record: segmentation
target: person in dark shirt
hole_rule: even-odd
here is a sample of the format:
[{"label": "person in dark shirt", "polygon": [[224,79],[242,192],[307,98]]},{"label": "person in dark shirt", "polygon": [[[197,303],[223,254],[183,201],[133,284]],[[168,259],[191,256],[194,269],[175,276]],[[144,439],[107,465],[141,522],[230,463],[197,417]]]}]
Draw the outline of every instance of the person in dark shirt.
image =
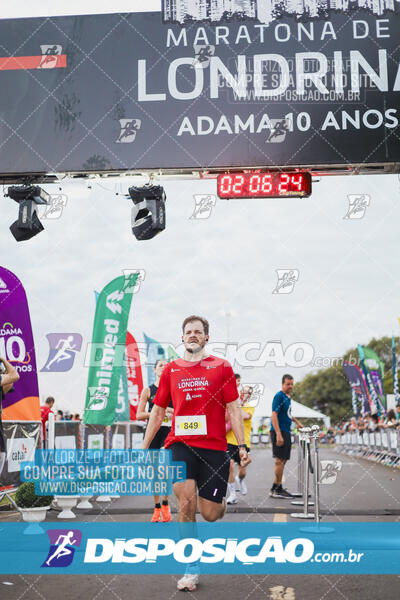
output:
[{"label": "person in dark shirt", "polygon": [[294,382],[293,378],[290,374],[285,374],[282,379],[282,390],[276,394],[273,400],[271,422],[271,437],[273,453],[275,460],[274,482],[270,492],[270,497],[279,498],[292,498],[293,496],[286,490],[282,486],[283,473],[286,461],[290,459],[291,445],[291,427],[293,420],[298,428],[302,428],[303,426],[300,421],[291,415],[291,402],[290,395],[292,391]]}]

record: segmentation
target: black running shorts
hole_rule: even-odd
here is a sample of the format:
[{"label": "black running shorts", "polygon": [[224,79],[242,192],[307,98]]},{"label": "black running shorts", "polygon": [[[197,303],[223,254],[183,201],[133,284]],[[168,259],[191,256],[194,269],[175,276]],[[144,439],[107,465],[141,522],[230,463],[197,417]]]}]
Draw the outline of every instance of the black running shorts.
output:
[{"label": "black running shorts", "polygon": [[[240,454],[239,453],[239,449],[238,445],[228,444],[227,447],[227,451],[230,458],[231,459],[235,461],[239,466],[241,462]],[[250,450],[247,446],[246,446],[247,451],[249,454]]]},{"label": "black running shorts", "polygon": [[281,431],[282,436],[284,440],[284,444],[281,446],[277,446],[276,441],[276,432],[273,430],[271,430],[270,435],[271,435],[273,455],[274,458],[279,458],[285,460],[289,460],[291,451],[291,436],[290,432]]},{"label": "black running shorts", "polygon": [[154,450],[163,448],[166,438],[170,432],[172,428],[165,426],[161,426],[155,435],[152,441],[149,446],[149,450],[150,449]]},{"label": "black running shorts", "polygon": [[226,494],[227,486],[229,475],[229,466],[230,460],[228,454],[224,451],[192,447],[179,442],[172,444],[169,448],[172,453],[172,460],[186,463],[186,479],[194,479],[196,482],[199,496],[216,503],[221,503]]}]

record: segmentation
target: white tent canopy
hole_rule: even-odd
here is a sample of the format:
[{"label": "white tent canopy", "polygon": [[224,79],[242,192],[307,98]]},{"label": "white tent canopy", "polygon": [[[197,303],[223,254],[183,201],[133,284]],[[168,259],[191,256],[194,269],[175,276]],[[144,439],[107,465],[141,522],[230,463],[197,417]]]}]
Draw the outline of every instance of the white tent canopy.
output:
[{"label": "white tent canopy", "polygon": [[[323,420],[325,426],[330,428],[330,417],[318,411],[292,400],[291,403],[291,414],[300,420],[303,418],[319,420]],[[266,417],[271,418],[272,412],[272,399],[264,398],[262,404],[256,412],[255,418],[261,419]]]}]

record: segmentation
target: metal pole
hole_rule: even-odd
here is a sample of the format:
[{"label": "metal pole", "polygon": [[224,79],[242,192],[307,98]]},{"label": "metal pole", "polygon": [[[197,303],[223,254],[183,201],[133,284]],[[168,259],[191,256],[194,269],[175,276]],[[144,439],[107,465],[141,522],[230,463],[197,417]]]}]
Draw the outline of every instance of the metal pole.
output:
[{"label": "metal pole", "polygon": [[303,428],[302,434],[304,435],[305,443],[304,473],[304,490],[303,501],[293,501],[292,504],[300,504],[304,503],[304,509],[303,513],[292,513],[289,515],[293,518],[310,519],[314,518],[314,513],[309,513],[308,510],[310,504],[308,496],[309,494],[309,470],[310,452],[311,428]]},{"label": "metal pole", "polygon": [[[298,496],[302,499],[291,501],[292,505],[304,506],[305,491],[306,475],[305,475],[308,470],[308,465],[306,469],[307,456],[305,456],[306,452],[307,442],[308,436],[312,429],[308,427],[304,427],[299,433],[299,444],[301,444],[301,494]],[[309,500],[308,502],[308,506],[313,506],[313,502]],[[307,495],[308,499],[310,497],[309,490]],[[298,497],[297,494],[293,494],[294,497]]]},{"label": "metal pole", "polygon": [[292,493],[293,497],[303,497],[303,449],[304,443],[301,438],[300,434],[298,432],[298,451],[297,478],[298,476],[297,485],[297,492]]},{"label": "metal pole", "polygon": [[315,520],[318,524],[320,521],[320,502],[319,487],[320,483],[319,466],[319,454],[318,445],[319,429],[318,425],[312,426],[314,442],[314,487],[315,509]]}]

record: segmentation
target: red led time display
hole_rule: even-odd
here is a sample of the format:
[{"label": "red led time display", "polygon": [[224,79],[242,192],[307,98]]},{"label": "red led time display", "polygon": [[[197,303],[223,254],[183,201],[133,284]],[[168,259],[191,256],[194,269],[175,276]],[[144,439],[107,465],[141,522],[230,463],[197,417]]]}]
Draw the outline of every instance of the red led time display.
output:
[{"label": "red led time display", "polygon": [[219,197],[228,199],[237,198],[272,198],[295,197],[307,197],[311,195],[311,174],[307,172],[297,172],[289,173],[275,172],[261,172],[259,173],[241,173],[219,174],[217,181],[217,192]]}]

